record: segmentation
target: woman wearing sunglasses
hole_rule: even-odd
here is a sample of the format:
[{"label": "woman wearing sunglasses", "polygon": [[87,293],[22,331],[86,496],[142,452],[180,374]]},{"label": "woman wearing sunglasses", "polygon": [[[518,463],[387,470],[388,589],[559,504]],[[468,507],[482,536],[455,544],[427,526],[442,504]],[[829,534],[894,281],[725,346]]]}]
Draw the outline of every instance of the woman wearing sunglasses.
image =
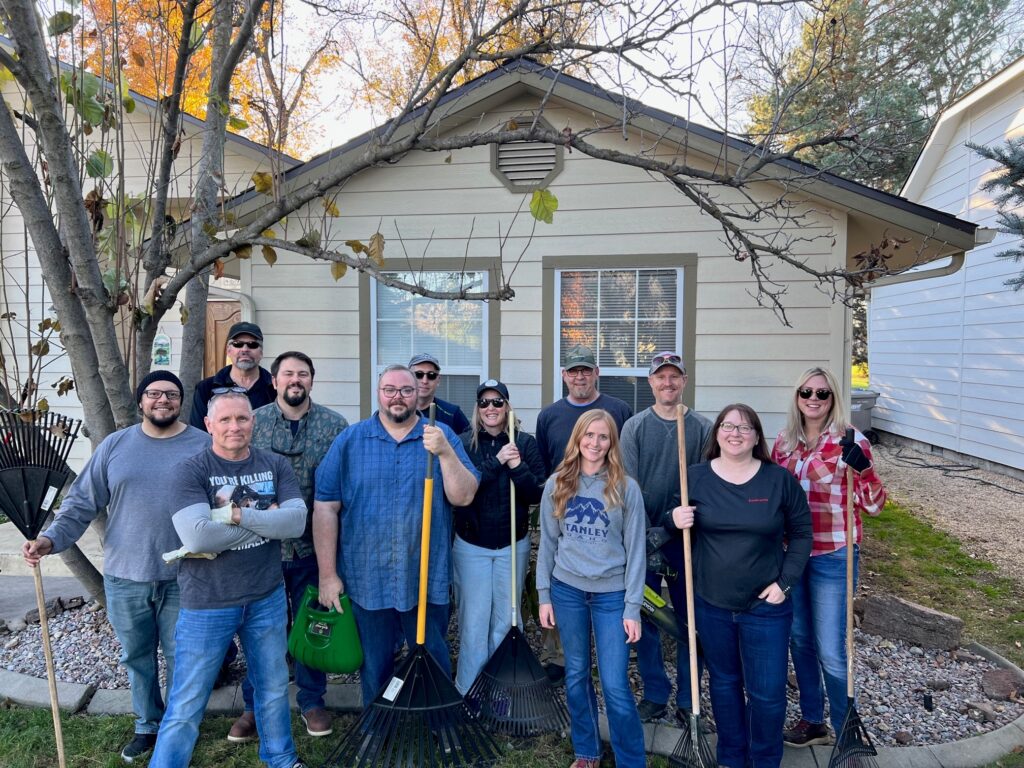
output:
[{"label": "woman wearing sunglasses", "polygon": [[779,768],[783,754],[782,730],[785,721],[788,644],[793,611],[788,595],[801,576],[812,547],[811,522],[806,497],[792,476],[772,462],[759,418],[752,408],[741,403],[725,407],[714,421],[706,462],[688,468],[689,507],[677,507],[663,520],[667,527],[694,528],[693,555],[696,627],[700,637],[709,678],[710,697],[718,732],[717,761],[724,768]]},{"label": "woman wearing sunglasses", "polygon": [[454,578],[460,637],[456,686],[464,696],[484,665],[510,629],[511,561],[511,482],[515,487],[516,517],[517,594],[521,594],[529,561],[530,540],[528,535],[529,506],[540,501],[544,477],[544,467],[535,437],[519,430],[519,419],[515,419],[515,442],[508,441],[508,420],[512,414],[507,386],[493,378],[477,387],[477,402],[472,414],[470,427],[460,437],[467,453],[481,474],[479,487],[471,505],[454,510],[456,535],[453,548]]},{"label": "woman wearing sunglasses", "polygon": [[536,578],[542,627],[559,629],[565,655],[566,693],[575,759],[571,768],[598,768],[601,754],[597,704],[591,671],[592,635],[617,768],[644,768],[645,750],[643,730],[627,674],[629,646],[641,637],[640,609],[644,590],[646,513],[638,484],[626,474],[620,455],[616,423],[608,411],[597,409],[582,413],[573,428],[563,459],[545,485],[540,511],[541,537],[537,559]]},{"label": "woman wearing sunglasses", "polygon": [[[798,378],[790,405],[786,427],[778,435],[771,458],[788,470],[799,482],[807,496],[812,515],[814,539],[812,557],[799,583],[793,589],[794,618],[791,641],[791,653],[798,684],[801,719],[784,733],[785,743],[798,747],[829,743],[828,729],[824,722],[824,696],[828,696],[830,720],[837,735],[840,731],[847,709],[846,608],[846,500],[853,493],[855,514],[854,584],[857,577],[857,545],[862,537],[861,514],[879,515],[887,495],[872,465],[870,442],[856,429],[851,440],[844,438],[850,423],[849,411],[834,374],[817,366],[806,371]],[[853,488],[847,486],[846,467],[853,468]]]}]

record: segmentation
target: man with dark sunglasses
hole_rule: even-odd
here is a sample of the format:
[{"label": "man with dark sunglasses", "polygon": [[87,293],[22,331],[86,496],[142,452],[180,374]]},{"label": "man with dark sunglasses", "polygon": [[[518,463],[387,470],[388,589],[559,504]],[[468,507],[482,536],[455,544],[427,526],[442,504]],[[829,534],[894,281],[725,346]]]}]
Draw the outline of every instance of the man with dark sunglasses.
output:
[{"label": "man with dark sunglasses", "polygon": [[[295,618],[307,586],[318,584],[318,569],[312,538],[311,519],[316,469],[336,437],[348,426],[347,420],[335,411],[312,401],[311,396],[315,372],[310,356],[298,351],[287,351],[275,358],[270,370],[276,393],[275,401],[254,411],[253,446],[283,456],[289,460],[296,475],[309,515],[305,529],[300,537],[281,541],[282,563],[290,620]],[[294,677],[297,690],[296,699],[303,723],[310,736],[323,737],[332,734],[332,719],[325,707],[326,674],[295,661]],[[229,730],[228,740],[234,742],[252,741],[257,737],[253,687],[247,675],[242,684],[244,711]]]},{"label": "man with dark sunglasses", "polygon": [[250,322],[238,322],[230,327],[225,351],[230,363],[213,376],[202,380],[196,385],[189,420],[189,425],[205,430],[205,418],[207,414],[207,405],[215,390],[229,391],[239,387],[244,390],[254,411],[274,401],[276,396],[271,374],[260,366],[263,356],[263,334],[260,326]]},{"label": "man with dark sunglasses", "polygon": [[455,435],[459,435],[469,427],[469,420],[459,406],[441,399],[435,396],[441,377],[439,360],[426,352],[412,356],[408,366],[416,377],[417,399],[417,410],[420,416],[426,417],[431,403],[436,405],[436,420],[451,427]]}]

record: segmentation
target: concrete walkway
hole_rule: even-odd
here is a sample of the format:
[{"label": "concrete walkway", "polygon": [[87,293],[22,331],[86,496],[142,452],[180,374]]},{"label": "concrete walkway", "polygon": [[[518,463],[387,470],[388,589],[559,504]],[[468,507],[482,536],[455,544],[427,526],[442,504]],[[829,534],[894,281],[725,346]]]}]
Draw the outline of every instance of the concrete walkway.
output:
[{"label": "concrete walkway", "polygon": [[[975,768],[989,764],[1019,748],[1024,748],[1024,716],[998,730],[958,742],[924,747],[880,748],[877,763],[886,768]],[[34,580],[19,554],[24,538],[11,523],[0,525],[0,621],[23,618],[25,613],[36,605]],[[69,713],[82,711],[92,714],[131,714],[130,693],[125,690],[96,690],[90,686],[58,682],[58,696],[61,708]],[[45,680],[0,669],[0,701],[5,699],[27,706],[49,708],[48,686]],[[89,597],[56,556],[44,560],[44,587],[46,598],[83,596]],[[786,747],[782,768],[827,768],[832,747],[815,747],[800,749]],[[649,724],[644,726],[648,752],[667,756],[671,754],[682,732],[669,724]],[[362,706],[358,684],[330,684],[325,698],[328,708],[340,712],[358,712]],[[207,708],[209,714],[226,715],[240,713],[242,704],[240,685],[215,690]],[[101,548],[97,537],[89,530],[82,542],[85,552],[99,568],[102,564]],[[603,737],[607,739],[607,725],[602,715],[601,728]],[[292,685],[291,700],[295,707],[295,691]],[[1005,659],[1001,663],[1016,669]],[[990,658],[995,655],[985,649]]]}]

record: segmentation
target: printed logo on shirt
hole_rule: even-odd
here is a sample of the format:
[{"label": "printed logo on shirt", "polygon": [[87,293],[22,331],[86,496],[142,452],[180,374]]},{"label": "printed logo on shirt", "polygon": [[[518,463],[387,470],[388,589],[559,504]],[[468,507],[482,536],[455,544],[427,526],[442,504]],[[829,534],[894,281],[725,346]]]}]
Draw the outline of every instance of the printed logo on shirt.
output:
[{"label": "printed logo on shirt", "polygon": [[761,504],[770,502],[768,498],[748,498],[747,502],[752,504],[759,503]]},{"label": "printed logo on shirt", "polygon": [[[242,508],[250,508],[260,510],[274,509],[278,506],[276,502],[276,491],[272,472],[268,471],[251,475],[243,475],[236,478],[221,476],[210,476],[211,488],[216,488],[211,505],[215,508],[223,507],[230,504]],[[239,550],[254,548],[264,545],[270,540],[262,537],[258,540],[233,548]]]},{"label": "printed logo on shirt", "polygon": [[604,507],[603,501],[593,498],[576,496],[567,503],[565,515],[565,532],[576,535],[581,538],[606,539],[608,535],[608,528],[610,521]]}]

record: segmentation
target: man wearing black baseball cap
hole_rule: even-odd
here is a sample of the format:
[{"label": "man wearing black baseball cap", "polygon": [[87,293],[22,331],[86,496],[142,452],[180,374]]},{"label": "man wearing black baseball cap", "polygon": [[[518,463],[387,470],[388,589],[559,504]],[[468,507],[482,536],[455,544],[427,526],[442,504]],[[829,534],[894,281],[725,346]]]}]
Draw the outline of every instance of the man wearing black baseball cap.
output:
[{"label": "man wearing black baseball cap", "polygon": [[229,329],[226,351],[230,364],[220,370],[213,376],[202,380],[196,385],[189,422],[194,427],[205,430],[205,419],[209,399],[220,390],[240,389],[244,390],[254,410],[275,401],[276,395],[271,374],[260,366],[263,355],[263,333],[259,326],[250,322],[237,322]]},{"label": "man wearing black baseball cap", "polygon": [[451,427],[455,434],[459,435],[469,427],[469,420],[459,406],[436,397],[435,393],[440,383],[440,364],[437,358],[427,353],[418,353],[411,358],[408,366],[416,378],[417,394],[417,412],[426,418],[431,403],[435,404],[436,420]]}]

